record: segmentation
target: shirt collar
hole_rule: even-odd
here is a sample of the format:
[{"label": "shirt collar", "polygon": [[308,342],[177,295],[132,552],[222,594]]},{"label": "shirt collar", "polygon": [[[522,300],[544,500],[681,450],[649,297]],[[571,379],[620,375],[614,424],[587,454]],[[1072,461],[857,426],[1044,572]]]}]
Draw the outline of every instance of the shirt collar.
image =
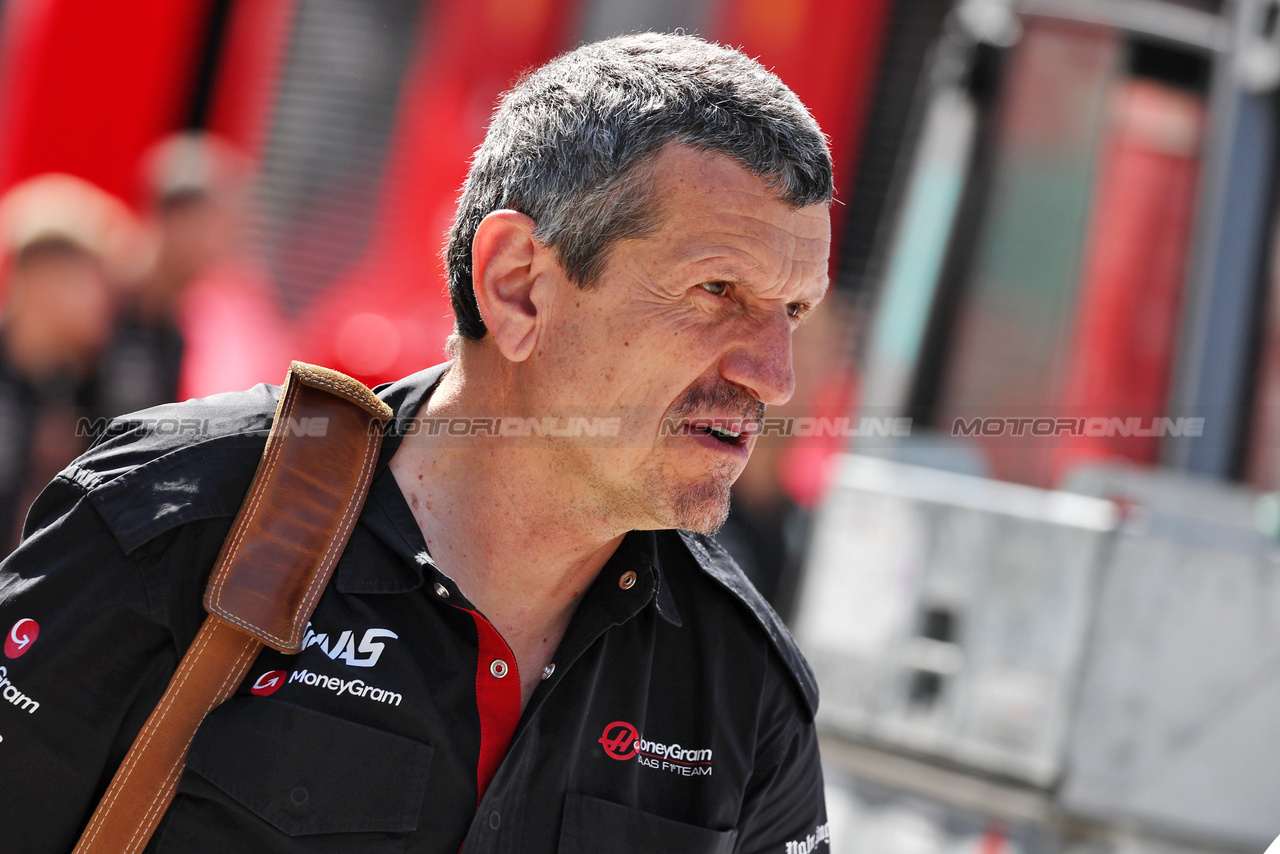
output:
[{"label": "shirt collar", "polygon": [[[373,535],[382,547],[347,548],[335,569],[334,582],[341,592],[356,594],[379,593],[402,593],[421,587],[425,581],[424,569],[432,564],[421,532],[389,468],[389,462],[399,447],[411,421],[429,398],[452,362],[446,362],[373,389],[392,410],[392,418],[387,424],[369,494],[353,539],[365,532]],[[395,556],[388,560],[387,549]]]},{"label": "shirt collar", "polygon": [[394,382],[378,386],[373,391],[393,410],[393,415],[385,430],[378,463],[380,469],[385,467],[399,447],[415,416],[430,397],[453,362],[449,361],[421,371]]},{"label": "shirt collar", "polygon": [[[666,581],[657,545],[657,533],[653,531],[633,531],[628,533],[602,569],[595,585],[616,594],[619,590],[629,591],[630,595],[625,594],[618,600],[623,611],[620,616],[628,618],[641,610],[632,603],[637,601],[643,605],[653,602],[660,616],[677,627],[683,624],[669,585]],[[627,571],[635,574],[635,588],[624,587],[620,583]]]}]

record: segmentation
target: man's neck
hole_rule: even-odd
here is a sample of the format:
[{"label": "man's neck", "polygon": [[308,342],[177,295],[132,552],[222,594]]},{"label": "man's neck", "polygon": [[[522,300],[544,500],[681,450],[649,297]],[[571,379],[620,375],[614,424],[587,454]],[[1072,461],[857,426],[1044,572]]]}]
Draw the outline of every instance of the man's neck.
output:
[{"label": "man's neck", "polygon": [[[581,598],[621,541],[625,531],[612,531],[573,506],[572,491],[547,450],[497,438],[453,439],[410,430],[391,461],[391,469],[421,529],[435,563],[494,625],[515,653],[521,674],[523,700],[527,700],[544,667],[550,662]],[[485,383],[465,377],[455,364],[417,417],[456,418],[501,412],[501,396],[486,393]]]}]

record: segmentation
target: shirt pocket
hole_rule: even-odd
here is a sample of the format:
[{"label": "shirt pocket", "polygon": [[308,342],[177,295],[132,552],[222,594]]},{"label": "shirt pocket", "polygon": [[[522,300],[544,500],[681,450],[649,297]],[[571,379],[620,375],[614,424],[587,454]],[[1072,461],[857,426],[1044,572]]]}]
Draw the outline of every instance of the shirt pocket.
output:
[{"label": "shirt pocket", "polygon": [[557,854],[653,854],[731,854],[737,837],[737,830],[717,831],[676,821],[585,795],[569,794],[567,797]]},{"label": "shirt pocket", "polygon": [[424,800],[433,747],[409,738],[283,702],[257,697],[232,697],[206,717],[192,744],[178,794],[162,829],[160,851],[280,850],[285,851],[401,851],[407,834],[416,830]]}]

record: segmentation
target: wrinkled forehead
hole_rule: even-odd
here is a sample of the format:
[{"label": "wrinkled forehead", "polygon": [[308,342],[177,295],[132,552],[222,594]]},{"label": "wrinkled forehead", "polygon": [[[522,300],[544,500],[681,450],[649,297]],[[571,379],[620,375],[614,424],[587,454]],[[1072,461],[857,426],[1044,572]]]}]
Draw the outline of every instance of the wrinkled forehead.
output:
[{"label": "wrinkled forehead", "polygon": [[829,203],[824,203],[798,208],[782,200],[776,180],[755,175],[735,159],[723,153],[698,149],[678,144],[669,144],[657,154],[647,168],[653,194],[664,214],[674,216],[684,213],[696,215],[700,212],[712,212],[741,216],[766,222],[776,219],[796,218],[798,227],[809,237],[829,234]]},{"label": "wrinkled forehead", "polygon": [[695,263],[705,259],[742,272],[772,273],[793,280],[810,280],[810,286],[825,290],[830,238],[830,216],[828,204],[819,204],[796,208],[780,200],[770,182],[753,174],[725,155],[672,146],[655,159],[651,174],[658,226],[649,237],[674,260]]}]

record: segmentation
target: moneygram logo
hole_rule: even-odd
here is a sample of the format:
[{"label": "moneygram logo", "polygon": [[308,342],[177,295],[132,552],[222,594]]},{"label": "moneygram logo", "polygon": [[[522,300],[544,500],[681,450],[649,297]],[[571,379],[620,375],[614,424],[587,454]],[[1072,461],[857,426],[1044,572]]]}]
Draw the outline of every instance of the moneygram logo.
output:
[{"label": "moneygram logo", "polygon": [[267,696],[276,692],[285,682],[289,674],[281,669],[262,673],[251,687],[251,694],[258,696]]},{"label": "moneygram logo", "polygon": [[17,621],[11,628],[5,640],[4,651],[7,658],[14,659],[22,655],[29,650],[31,646],[37,638],[39,633],[39,625],[34,619],[24,618]]},{"label": "moneygram logo", "polygon": [[0,665],[0,697],[30,714],[34,714],[38,710],[40,703],[22,693],[8,678],[7,667]]},{"label": "moneygram logo", "polygon": [[363,698],[390,705],[399,706],[402,700],[402,694],[369,684],[360,679],[349,680],[313,672],[306,669],[301,669],[288,675],[287,683],[292,684],[296,682],[306,686],[318,687],[331,691],[340,696],[346,694],[354,697]]},{"label": "moneygram logo", "polygon": [[606,726],[599,742],[603,747],[606,755],[615,760],[625,760],[633,758],[636,754],[634,744],[638,737],[637,729],[630,724],[622,721],[616,721]]},{"label": "moneygram logo", "polygon": [[259,676],[250,687],[250,693],[257,696],[268,696],[273,694],[286,684],[298,683],[305,686],[324,688],[340,696],[345,695],[372,700],[376,702],[399,706],[402,700],[402,694],[369,684],[360,679],[345,679],[320,674],[304,668],[293,672],[281,670],[268,671]]},{"label": "moneygram logo", "polygon": [[708,748],[700,749],[687,748],[680,745],[649,741],[639,734],[634,726],[624,721],[616,721],[607,725],[598,741],[610,758],[621,761],[636,758],[640,765],[686,776],[709,776],[712,772],[712,750]]}]

